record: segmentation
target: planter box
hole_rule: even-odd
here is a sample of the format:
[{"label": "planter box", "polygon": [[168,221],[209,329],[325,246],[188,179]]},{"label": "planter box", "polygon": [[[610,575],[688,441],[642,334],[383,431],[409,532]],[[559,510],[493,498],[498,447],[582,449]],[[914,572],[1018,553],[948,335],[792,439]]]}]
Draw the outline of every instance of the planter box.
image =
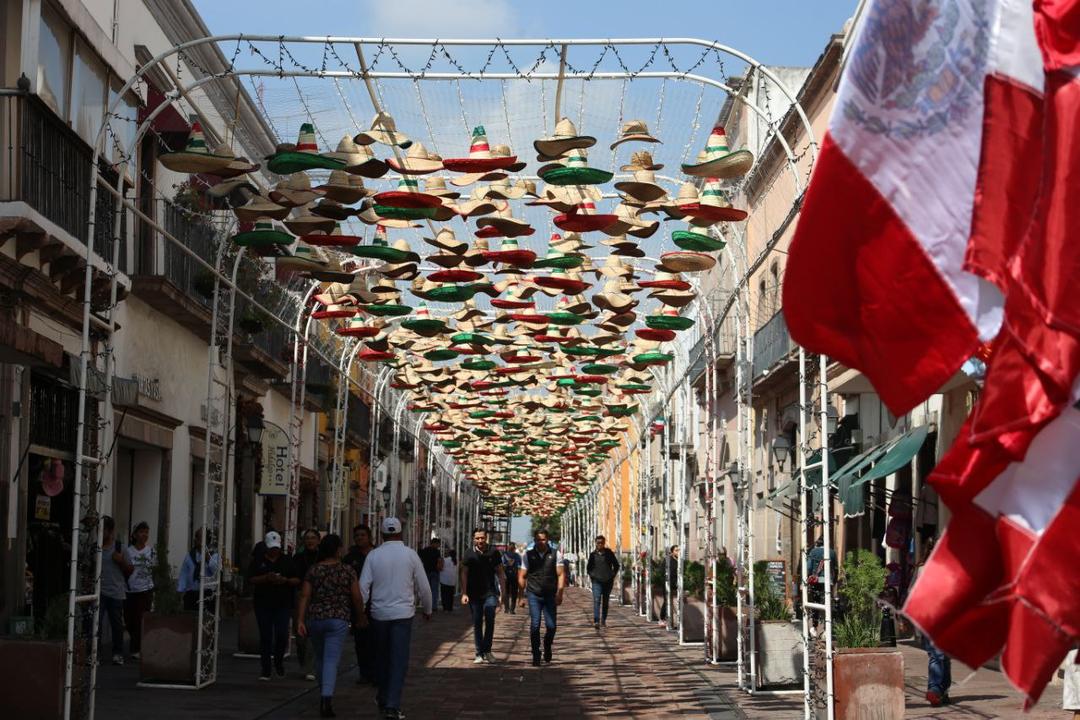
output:
[{"label": "planter box", "polygon": [[833,663],[835,689],[834,706],[836,720],[857,720],[868,717],[883,720],[901,720],[905,713],[903,656],[900,650],[891,648],[853,648],[836,650]]},{"label": "planter box", "polygon": [[661,615],[665,600],[665,595],[662,589],[651,588],[651,605],[650,603],[651,614],[650,619],[656,621],[662,620]]},{"label": "planter box", "polygon": [[757,683],[758,687],[801,684],[803,667],[802,637],[795,625],[788,621],[760,621],[756,623]]},{"label": "planter box", "polygon": [[705,638],[705,617],[706,607],[704,601],[694,598],[685,598],[683,605],[683,612],[682,619],[683,623],[682,638],[684,642],[702,642]]},{"label": "planter box", "polygon": [[195,685],[196,662],[197,613],[163,614],[151,612],[144,615],[143,620],[140,677],[141,682]]},{"label": "planter box", "polygon": [[63,700],[65,673],[66,642],[60,641],[0,638],[0,695],[6,717],[24,720],[58,720],[63,717]]},{"label": "planter box", "polygon": [[254,611],[252,598],[237,598],[236,605],[238,620],[238,653],[249,655],[260,655],[260,641],[257,620]]},{"label": "planter box", "polygon": [[732,661],[737,659],[738,637],[737,615],[734,608],[721,606],[719,617],[719,661]]}]

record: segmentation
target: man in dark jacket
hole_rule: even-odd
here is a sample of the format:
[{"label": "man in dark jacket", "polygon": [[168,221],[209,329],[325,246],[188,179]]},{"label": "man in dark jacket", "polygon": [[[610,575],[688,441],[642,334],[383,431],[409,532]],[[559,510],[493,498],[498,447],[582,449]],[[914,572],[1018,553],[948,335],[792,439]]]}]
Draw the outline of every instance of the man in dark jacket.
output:
[{"label": "man in dark jacket", "polygon": [[[376,684],[375,661],[375,642],[373,629],[370,623],[364,627],[354,625],[353,629],[355,649],[357,660],[358,674],[357,685]],[[369,526],[361,524],[353,527],[353,534],[354,544],[341,561],[354,569],[358,579],[363,569],[364,563],[368,555],[374,548],[372,537],[372,532]]]},{"label": "man in dark jacket", "polygon": [[608,613],[610,595],[612,590],[614,581],[618,574],[620,567],[617,557],[611,549],[606,546],[606,539],[602,534],[595,538],[595,549],[590,555],[587,562],[587,572],[592,582],[594,621],[594,628],[605,626]]},{"label": "man in dark jacket", "polygon": [[519,572],[519,588],[526,593],[519,603],[522,608],[528,603],[530,614],[530,636],[533,666],[541,666],[540,625],[542,616],[546,629],[543,645],[543,662],[551,663],[552,657],[552,646],[556,631],[557,607],[562,603],[566,579],[566,574],[561,552],[549,544],[547,531],[541,529],[535,533],[533,546],[524,553],[522,566]]}]

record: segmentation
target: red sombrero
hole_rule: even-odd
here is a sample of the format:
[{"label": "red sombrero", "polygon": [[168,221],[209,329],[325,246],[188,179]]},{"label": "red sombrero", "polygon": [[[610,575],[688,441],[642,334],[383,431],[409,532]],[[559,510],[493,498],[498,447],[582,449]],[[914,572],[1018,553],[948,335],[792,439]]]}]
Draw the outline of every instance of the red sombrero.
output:
[{"label": "red sombrero", "polygon": [[675,331],[663,329],[643,328],[637,328],[634,333],[640,338],[648,341],[663,342],[667,342],[675,339],[676,335]]},{"label": "red sombrero", "polygon": [[403,176],[399,181],[398,190],[378,193],[372,198],[377,205],[388,207],[416,209],[427,208],[439,208],[442,204],[442,199],[437,196],[419,192],[419,187],[417,179]]},{"label": "red sombrero", "polygon": [[646,280],[638,281],[637,285],[642,288],[654,288],[667,289],[681,291],[686,291],[691,288],[691,284],[681,279],[678,275],[662,271],[658,271],[655,275],[653,280]]},{"label": "red sombrero", "polygon": [[596,214],[595,206],[591,200],[584,200],[573,212],[556,215],[553,221],[555,225],[561,229],[571,232],[583,232],[601,230],[610,226],[619,220],[618,216],[611,214]]},{"label": "red sombrero", "polygon": [[300,236],[301,241],[311,245],[326,247],[352,247],[363,243],[363,238],[353,235],[344,235],[340,233],[340,228],[336,226],[331,233],[313,233]]},{"label": "red sombrero", "polygon": [[469,158],[452,158],[443,160],[443,167],[449,171],[466,173],[481,172],[510,168],[516,164],[517,156],[496,157],[492,155],[484,127],[479,125],[473,129]]},{"label": "red sombrero", "polygon": [[542,287],[559,290],[566,294],[573,295],[579,294],[589,287],[591,284],[576,278],[567,276],[561,269],[556,268],[551,275],[537,277],[534,282],[538,285]]},{"label": "red sombrero", "polygon": [[332,305],[323,310],[311,312],[311,318],[316,320],[346,318],[351,318],[356,314],[357,310],[353,308],[344,307],[340,305]]},{"label": "red sombrero", "polygon": [[482,254],[486,261],[500,263],[517,267],[526,267],[531,265],[537,258],[535,251],[519,248],[517,241],[509,237],[502,244],[498,251],[484,251]]},{"label": "red sombrero", "polygon": [[475,271],[462,269],[446,269],[431,273],[428,277],[431,282],[445,283],[472,282],[483,278],[483,274]]},{"label": "red sombrero", "polygon": [[490,304],[495,307],[501,309],[530,309],[535,307],[535,303],[531,301],[495,298],[490,301]]}]

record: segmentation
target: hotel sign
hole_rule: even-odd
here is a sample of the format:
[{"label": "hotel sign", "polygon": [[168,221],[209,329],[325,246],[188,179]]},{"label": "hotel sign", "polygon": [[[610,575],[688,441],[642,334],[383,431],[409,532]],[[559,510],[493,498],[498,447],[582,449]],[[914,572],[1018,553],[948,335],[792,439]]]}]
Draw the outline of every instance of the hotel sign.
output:
[{"label": "hotel sign", "polygon": [[261,440],[261,470],[259,495],[287,496],[289,491],[290,468],[289,453],[290,449],[288,434],[281,428],[268,424],[264,428]]}]

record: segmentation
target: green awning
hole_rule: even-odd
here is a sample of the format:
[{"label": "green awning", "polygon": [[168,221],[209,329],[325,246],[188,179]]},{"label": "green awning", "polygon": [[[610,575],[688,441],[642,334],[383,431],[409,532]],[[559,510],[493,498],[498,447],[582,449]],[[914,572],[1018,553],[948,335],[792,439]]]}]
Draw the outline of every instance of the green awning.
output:
[{"label": "green awning", "polygon": [[839,470],[835,478],[837,490],[843,504],[845,516],[861,515],[865,510],[863,484],[890,475],[908,464],[919,451],[927,435],[928,430],[927,426],[920,426],[899,437],[881,444],[855,457]]},{"label": "green awning", "polygon": [[774,489],[768,496],[768,500],[773,500],[779,498],[785,498],[795,496],[797,493],[797,484],[796,480],[791,480]]}]

